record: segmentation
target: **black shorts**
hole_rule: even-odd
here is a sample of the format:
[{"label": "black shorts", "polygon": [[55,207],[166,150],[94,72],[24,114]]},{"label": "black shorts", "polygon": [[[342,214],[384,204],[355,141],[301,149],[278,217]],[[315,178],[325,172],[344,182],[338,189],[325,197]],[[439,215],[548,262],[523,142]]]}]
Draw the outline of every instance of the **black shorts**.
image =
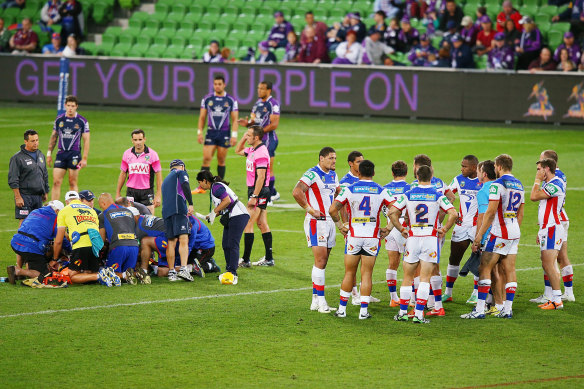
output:
[{"label": "black shorts", "polygon": [[59,151],[55,158],[54,167],[62,169],[78,169],[78,165],[81,160],[81,151]]},{"label": "black shorts", "polygon": [[216,146],[225,148],[229,148],[230,146],[231,131],[215,130],[207,130],[206,136],[204,142],[204,146]]},{"label": "black shorts", "polygon": [[100,262],[98,258],[93,253],[92,246],[88,247],[73,249],[71,259],[69,265],[69,269],[73,270],[78,272],[83,270],[88,271],[95,273],[99,271]]},{"label": "black shorts", "polygon": [[21,197],[23,198],[24,203],[24,207],[15,207],[15,219],[24,219],[34,210],[43,207],[43,200],[42,195],[30,195],[21,193]]},{"label": "black shorts", "polygon": [[211,247],[213,248],[205,249],[193,249],[189,254],[188,263],[193,263],[195,258],[202,264],[208,262],[213,256],[215,252],[215,247]]},{"label": "black shorts", "polygon": [[48,266],[48,262],[47,258],[43,255],[34,253],[24,252],[18,251],[13,248],[13,251],[17,254],[21,256],[23,263],[28,264],[29,270],[34,270],[44,275],[49,271]]},{"label": "black shorts", "polygon": [[[270,191],[269,187],[264,186],[261,190],[257,199],[257,207],[264,210],[267,208],[267,203],[270,201],[271,197]],[[250,199],[252,194],[254,193],[255,187],[248,187],[248,199]]]},{"label": "black shorts", "polygon": [[164,219],[165,228],[166,232],[166,236],[169,240],[185,234],[190,234],[190,229],[188,217],[185,215],[176,214],[171,216]]},{"label": "black shorts", "polygon": [[127,188],[126,197],[133,197],[133,201],[142,204],[146,206],[150,206],[154,204],[154,191],[152,188],[148,189],[141,189]]}]

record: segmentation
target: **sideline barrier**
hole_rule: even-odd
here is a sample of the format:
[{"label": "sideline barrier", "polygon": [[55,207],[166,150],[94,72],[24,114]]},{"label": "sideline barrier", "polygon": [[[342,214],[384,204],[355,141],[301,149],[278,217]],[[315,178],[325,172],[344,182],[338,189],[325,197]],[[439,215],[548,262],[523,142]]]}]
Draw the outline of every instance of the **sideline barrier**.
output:
[{"label": "sideline barrier", "polygon": [[[361,67],[354,66],[266,65],[242,63],[209,64],[193,61],[174,61],[142,59],[78,57],[70,60],[69,92],[77,96],[83,104],[198,109],[202,98],[212,89],[213,77],[218,74],[224,75],[228,85],[226,90],[238,100],[242,111],[249,110],[257,98],[256,88],[259,81],[266,79],[274,82],[273,95],[280,102],[284,112],[366,115],[372,116],[552,123],[584,123],[584,78],[582,73],[498,73],[479,71],[456,71],[440,69]],[[38,55],[23,56],[0,55],[0,72],[1,76],[0,101],[54,102],[58,94],[59,72],[59,58]]]}]

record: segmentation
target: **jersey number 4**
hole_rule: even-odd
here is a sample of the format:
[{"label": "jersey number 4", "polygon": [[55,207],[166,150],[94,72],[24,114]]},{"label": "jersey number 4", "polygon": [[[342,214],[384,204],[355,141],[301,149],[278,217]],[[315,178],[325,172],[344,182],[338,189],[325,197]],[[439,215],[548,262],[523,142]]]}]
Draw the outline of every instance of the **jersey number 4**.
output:
[{"label": "jersey number 4", "polygon": [[371,211],[370,200],[370,196],[365,196],[361,202],[359,206],[359,210],[364,212],[365,217],[366,216],[369,216]]}]

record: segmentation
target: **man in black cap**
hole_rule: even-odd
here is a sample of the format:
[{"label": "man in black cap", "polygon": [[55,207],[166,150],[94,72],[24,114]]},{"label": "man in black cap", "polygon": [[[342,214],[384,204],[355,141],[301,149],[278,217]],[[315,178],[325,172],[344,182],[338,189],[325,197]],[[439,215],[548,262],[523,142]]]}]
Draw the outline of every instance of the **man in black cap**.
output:
[{"label": "man in black cap", "polygon": [[82,204],[88,205],[89,206],[95,210],[98,216],[101,212],[102,211],[94,207],[94,202],[95,196],[93,192],[89,190],[84,190],[79,192],[79,198]]},{"label": "man in black cap", "polygon": [[[169,281],[177,281],[179,277],[187,281],[193,281],[193,278],[187,269],[187,265],[189,250],[188,250],[189,224],[188,216],[193,215],[193,205],[189,181],[189,177],[186,171],[184,162],[179,159],[175,159],[170,164],[170,172],[164,180],[162,184],[162,194],[163,198],[162,209],[162,215],[164,220],[168,242],[166,254],[169,271],[168,275]],[[178,240],[179,244],[179,252],[181,264],[178,274],[175,269],[175,248]]]}]

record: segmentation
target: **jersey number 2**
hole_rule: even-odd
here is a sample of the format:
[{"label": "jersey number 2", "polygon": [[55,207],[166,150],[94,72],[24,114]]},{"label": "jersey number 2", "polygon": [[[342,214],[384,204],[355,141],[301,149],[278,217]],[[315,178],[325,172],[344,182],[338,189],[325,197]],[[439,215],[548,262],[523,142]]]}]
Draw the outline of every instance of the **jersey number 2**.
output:
[{"label": "jersey number 2", "polygon": [[364,215],[367,216],[371,215],[370,214],[371,209],[370,202],[370,198],[369,196],[365,196],[359,206],[359,210],[362,211],[364,211]]},{"label": "jersey number 2", "polygon": [[426,216],[428,212],[428,208],[427,205],[423,204],[419,204],[416,208],[416,222],[419,223],[428,223],[428,218],[426,217],[427,218],[423,217]]}]

